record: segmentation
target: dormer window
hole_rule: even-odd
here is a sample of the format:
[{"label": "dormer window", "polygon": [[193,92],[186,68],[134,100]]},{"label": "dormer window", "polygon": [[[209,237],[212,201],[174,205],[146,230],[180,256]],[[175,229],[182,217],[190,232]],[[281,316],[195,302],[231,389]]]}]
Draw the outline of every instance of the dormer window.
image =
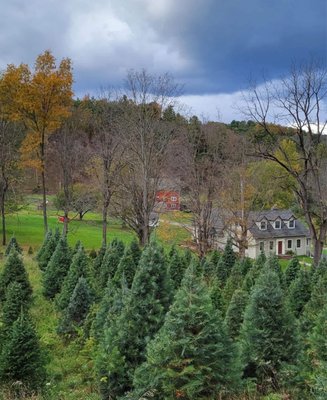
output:
[{"label": "dormer window", "polygon": [[281,229],[281,220],[276,220],[274,224],[275,229]]},{"label": "dormer window", "polygon": [[266,230],[267,228],[267,222],[265,221],[261,221],[260,224],[260,230]]},{"label": "dormer window", "polygon": [[296,220],[292,219],[290,220],[288,225],[290,229],[294,229],[295,227],[295,221]]}]

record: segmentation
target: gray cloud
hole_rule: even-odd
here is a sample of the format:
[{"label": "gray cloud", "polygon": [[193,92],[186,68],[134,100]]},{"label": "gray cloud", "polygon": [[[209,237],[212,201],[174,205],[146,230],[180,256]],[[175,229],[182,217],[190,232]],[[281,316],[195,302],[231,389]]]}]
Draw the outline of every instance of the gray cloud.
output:
[{"label": "gray cloud", "polygon": [[249,76],[260,77],[264,71],[272,78],[277,78],[288,70],[291,61],[299,61],[311,56],[319,58],[326,64],[327,48],[327,5],[325,0],[316,0],[312,3],[305,0],[228,0],[96,0],[92,1],[80,0],[59,1],[49,0],[0,0],[2,19],[0,35],[0,68],[4,69],[7,63],[33,63],[37,55],[50,48],[58,59],[67,56],[73,59],[75,82],[75,90],[78,95],[95,92],[100,86],[120,86],[128,68],[144,68],[157,73],[169,71],[181,82],[185,84],[185,96],[222,93],[229,94],[245,89]]}]

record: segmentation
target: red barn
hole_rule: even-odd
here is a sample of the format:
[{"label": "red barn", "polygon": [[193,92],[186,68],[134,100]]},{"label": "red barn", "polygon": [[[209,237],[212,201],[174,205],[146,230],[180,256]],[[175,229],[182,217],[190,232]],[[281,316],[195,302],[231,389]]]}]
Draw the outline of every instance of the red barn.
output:
[{"label": "red barn", "polygon": [[156,194],[156,208],[157,208],[163,211],[171,211],[180,210],[180,192],[175,190],[158,190]]}]

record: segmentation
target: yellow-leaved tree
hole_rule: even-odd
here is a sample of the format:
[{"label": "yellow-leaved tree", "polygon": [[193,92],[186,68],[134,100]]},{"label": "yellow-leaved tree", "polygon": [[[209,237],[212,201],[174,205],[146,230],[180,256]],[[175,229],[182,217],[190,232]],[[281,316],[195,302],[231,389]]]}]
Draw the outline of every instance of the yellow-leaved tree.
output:
[{"label": "yellow-leaved tree", "polygon": [[40,172],[42,179],[43,208],[44,228],[46,233],[48,226],[47,222],[46,177],[45,172],[47,143],[50,135],[60,126],[64,119],[68,117],[71,109],[73,92],[72,87],[73,79],[71,61],[69,58],[63,58],[57,67],[56,63],[56,59],[48,49],[42,54],[38,56],[35,62],[34,70],[30,70],[29,66],[25,64],[20,64],[19,66],[9,65],[3,74],[1,82],[2,88],[6,92],[7,102],[8,114],[12,120],[21,120],[27,128],[27,134],[22,144],[21,149],[22,161],[25,166],[36,169]]}]

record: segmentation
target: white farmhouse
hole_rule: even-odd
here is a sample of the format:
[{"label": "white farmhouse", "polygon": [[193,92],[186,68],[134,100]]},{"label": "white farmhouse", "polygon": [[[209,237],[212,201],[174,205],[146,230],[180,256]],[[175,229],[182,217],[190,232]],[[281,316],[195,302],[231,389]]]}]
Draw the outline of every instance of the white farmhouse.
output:
[{"label": "white farmhouse", "polygon": [[[250,212],[247,218],[247,248],[245,251],[245,255],[251,258],[257,258],[261,251],[268,255],[273,254],[280,256],[289,254],[306,255],[310,255],[311,240],[309,231],[303,223],[295,217],[292,211],[288,210],[278,210],[274,209],[269,211]],[[237,229],[229,227],[220,220],[222,219],[216,218],[213,227],[213,242],[217,248],[223,248],[228,238],[232,236],[230,232],[237,232]]]}]

